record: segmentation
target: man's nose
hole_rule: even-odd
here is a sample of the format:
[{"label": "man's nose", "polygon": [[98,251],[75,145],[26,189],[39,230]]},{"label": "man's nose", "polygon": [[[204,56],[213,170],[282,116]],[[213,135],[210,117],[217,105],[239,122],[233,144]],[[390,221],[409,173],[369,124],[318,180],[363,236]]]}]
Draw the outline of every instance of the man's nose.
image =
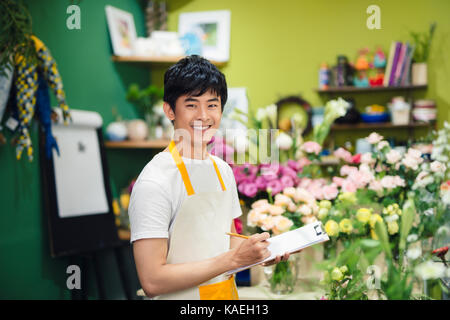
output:
[{"label": "man's nose", "polygon": [[199,112],[198,110],[197,119],[200,120],[205,121],[209,119],[209,114],[208,116],[207,108],[198,108]]}]

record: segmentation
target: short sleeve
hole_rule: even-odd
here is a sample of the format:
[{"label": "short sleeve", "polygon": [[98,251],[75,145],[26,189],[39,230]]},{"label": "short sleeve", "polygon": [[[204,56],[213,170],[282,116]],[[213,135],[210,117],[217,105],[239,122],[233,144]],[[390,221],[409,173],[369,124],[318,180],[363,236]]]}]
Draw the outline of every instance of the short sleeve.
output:
[{"label": "short sleeve", "polygon": [[167,193],[156,181],[150,180],[140,180],[133,186],[128,213],[130,218],[131,242],[145,238],[169,238],[169,228],[171,217],[172,208],[170,199],[168,198]]}]

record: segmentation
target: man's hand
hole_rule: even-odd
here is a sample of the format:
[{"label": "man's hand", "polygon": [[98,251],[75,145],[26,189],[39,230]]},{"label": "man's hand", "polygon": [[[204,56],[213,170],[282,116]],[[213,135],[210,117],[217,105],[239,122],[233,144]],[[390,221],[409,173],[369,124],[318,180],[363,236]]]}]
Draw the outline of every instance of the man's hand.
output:
[{"label": "man's hand", "polygon": [[267,248],[269,244],[266,240],[270,237],[269,233],[265,232],[264,233],[252,235],[250,238],[242,242],[236,249],[233,255],[232,259],[233,265],[237,268],[259,262],[265,259],[270,256],[270,252]]},{"label": "man's hand", "polygon": [[276,258],[272,260],[270,260],[262,264],[262,266],[266,267],[267,266],[273,265],[283,261],[287,261],[289,258],[291,254],[295,254],[301,252],[302,250],[301,248],[300,250],[290,253],[286,253],[282,256],[276,256]]}]

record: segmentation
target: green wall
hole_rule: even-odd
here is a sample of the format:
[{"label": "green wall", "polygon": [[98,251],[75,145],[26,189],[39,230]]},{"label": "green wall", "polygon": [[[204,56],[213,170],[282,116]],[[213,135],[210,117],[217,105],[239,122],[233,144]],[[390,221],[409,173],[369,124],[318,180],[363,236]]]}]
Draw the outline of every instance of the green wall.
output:
[{"label": "green wall", "polygon": [[[415,97],[425,97],[437,100],[440,115],[438,126],[442,126],[444,119],[450,120],[450,93],[448,89],[450,66],[447,56],[450,49],[450,2],[446,0],[421,1],[417,0],[382,1],[378,0],[317,0],[313,1],[291,0],[270,1],[212,0],[169,0],[169,30],[176,31],[180,12],[230,9],[231,13],[231,43],[230,61],[223,69],[230,87],[247,86],[250,106],[254,109],[273,103],[281,97],[292,94],[302,94],[313,106],[322,105],[325,101],[313,91],[317,86],[317,74],[320,63],[326,61],[333,65],[337,54],[345,54],[355,61],[358,49],[367,46],[373,50],[378,44],[387,51],[392,40],[409,40],[409,30],[425,31],[433,20],[438,23],[429,63],[429,87],[427,91],[415,93]],[[34,32],[49,48],[57,62],[64,84],[68,103],[71,108],[98,111],[104,119],[104,127],[113,120],[111,109],[115,105],[123,117],[129,119],[136,117],[135,107],[125,100],[126,89],[132,81],[146,86],[151,78],[155,84],[162,84],[163,67],[150,71],[149,66],[138,64],[118,64],[111,61],[111,47],[107,29],[104,7],[109,4],[130,12],[134,15],[138,36],[145,36],[144,19],[141,0],[81,0],[81,30],[67,30],[66,25],[68,0],[27,0],[32,15]],[[50,258],[46,223],[42,209],[40,172],[38,155],[37,126],[32,126],[32,137],[35,148],[35,159],[31,164],[25,159],[16,162],[13,148],[9,143],[11,135],[7,133],[8,144],[0,147],[1,214],[0,219],[0,299],[70,299],[71,293],[66,287],[66,267],[74,261]],[[108,163],[113,181],[118,188],[124,186],[155,153],[143,150],[107,151]],[[123,299],[113,250],[99,253],[99,261],[107,281],[107,298]],[[366,9],[372,3],[381,7],[382,30],[368,30],[366,26]],[[360,106],[371,103],[386,103],[391,95],[381,94],[376,96],[362,95],[357,97]],[[98,296],[92,275],[93,267],[90,261],[87,265],[89,298],[94,299]],[[129,250],[124,248],[120,252],[126,259],[131,274],[133,269]],[[340,140],[368,133],[342,133]],[[136,279],[130,276],[130,285],[137,288]],[[391,132],[385,134],[405,135],[405,132]]]},{"label": "green wall", "polygon": [[[143,12],[138,1],[100,0],[85,0],[80,3],[81,15],[81,30],[67,30],[66,20],[69,16],[65,11],[72,2],[57,0],[25,1],[33,18],[33,31],[48,47],[57,63],[63,82],[69,108],[87,110],[99,112],[104,119],[104,127],[113,120],[112,107],[116,107],[121,115],[126,119],[136,118],[137,113],[133,105],[126,101],[125,96],[128,85],[132,82],[136,82],[143,86],[149,84],[149,69],[142,65],[117,64],[111,61],[111,47],[106,22],[105,5],[109,4],[133,13],[138,36],[145,36]],[[72,263],[81,264],[81,260],[70,261],[66,258],[52,259],[50,256],[46,222],[42,208],[41,181],[40,176],[37,123],[33,123],[31,130],[35,157],[31,164],[24,156],[20,162],[15,159],[15,150],[10,144],[11,134],[6,132],[8,143],[0,147],[0,180],[2,184],[0,195],[1,208],[0,223],[0,299],[70,299],[71,293],[66,287],[66,267]],[[123,152],[108,149],[107,156],[112,182],[119,188],[125,186],[142,168],[151,158],[154,152],[131,150]],[[113,299],[124,298],[115,261],[116,257],[113,250],[106,250],[99,253],[99,265],[103,266],[107,292],[106,297]],[[82,273],[86,271],[89,299],[98,297],[95,281],[92,261],[88,259]],[[129,248],[125,246],[117,252],[131,261]],[[130,284],[133,288],[137,286],[133,273],[133,266],[129,266]],[[51,95],[53,106],[57,100]]]}]

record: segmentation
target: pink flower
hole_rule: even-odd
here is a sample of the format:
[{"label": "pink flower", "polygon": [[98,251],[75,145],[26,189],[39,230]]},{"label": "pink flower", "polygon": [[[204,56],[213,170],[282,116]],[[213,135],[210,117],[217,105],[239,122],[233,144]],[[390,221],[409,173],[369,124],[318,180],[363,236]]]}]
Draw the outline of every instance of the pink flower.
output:
[{"label": "pink flower", "polygon": [[301,150],[305,151],[307,153],[313,153],[317,155],[319,154],[322,149],[322,148],[317,142],[311,141],[307,141],[301,146]]},{"label": "pink flower", "polygon": [[243,229],[243,225],[241,219],[239,218],[235,218],[234,221],[235,228],[237,233],[240,234],[241,234]]},{"label": "pink flower", "polygon": [[234,149],[230,146],[226,144],[224,139],[219,139],[215,138],[213,146],[210,151],[211,154],[217,156],[222,159],[229,163],[233,161]]},{"label": "pink flower", "polygon": [[380,180],[382,187],[388,189],[392,189],[396,187],[395,180],[394,176],[385,176]]},{"label": "pink flower", "polygon": [[295,161],[291,159],[290,158],[287,162],[288,167],[292,169],[296,172],[298,172],[302,167],[300,162],[299,161]]},{"label": "pink flower", "polygon": [[295,171],[291,168],[289,166],[285,166],[281,168],[281,173],[284,175],[291,177],[293,180],[298,177],[296,171]]},{"label": "pink flower", "polygon": [[375,163],[375,159],[372,157],[372,153],[371,152],[367,152],[363,154],[362,153],[361,159],[361,163],[370,165]]},{"label": "pink flower", "polygon": [[267,188],[271,188],[272,192],[270,193],[273,195],[275,195],[279,193],[283,190],[283,186],[281,182],[279,180],[275,179],[276,180],[272,180],[267,183]]},{"label": "pink flower", "polygon": [[323,188],[323,198],[327,200],[332,200],[336,198],[339,192],[337,187],[334,185],[328,185]]},{"label": "pink flower", "polygon": [[342,187],[342,186],[346,179],[339,177],[334,176],[332,179],[333,183],[335,183],[338,187]]},{"label": "pink flower", "polygon": [[357,188],[354,182],[350,180],[345,180],[343,184],[342,185],[342,191],[347,192],[356,192],[357,190]]},{"label": "pink flower", "polygon": [[305,157],[302,158],[298,160],[298,161],[300,168],[302,168],[311,164],[311,161]]},{"label": "pink flower", "polygon": [[371,190],[376,191],[374,192],[379,192],[383,190],[383,187],[380,181],[376,180],[372,180],[374,181],[371,181],[368,188]]},{"label": "pink flower", "polygon": [[259,177],[256,177],[255,181],[256,187],[257,185],[258,190],[265,190],[267,186],[267,180],[262,176],[257,176]]},{"label": "pink flower", "polygon": [[348,176],[352,174],[354,174],[359,171],[358,170],[357,168],[352,166],[345,165],[341,167],[340,171],[340,175],[343,176]]},{"label": "pink flower", "polygon": [[352,161],[352,154],[344,148],[340,147],[335,152],[334,150],[333,155],[339,159],[341,159],[346,162],[351,163]]},{"label": "pink flower", "polygon": [[375,132],[371,133],[366,139],[370,144],[376,144],[382,140],[383,138],[384,137],[380,135]]},{"label": "pink flower", "polygon": [[251,198],[257,195],[258,189],[255,183],[245,183],[241,193],[242,193],[246,196],[250,198]]},{"label": "pink flower", "polygon": [[387,162],[391,164],[396,164],[402,157],[400,153],[396,150],[395,149],[391,149],[386,155]]},{"label": "pink flower", "polygon": [[285,175],[283,175],[280,179],[280,181],[283,187],[284,190],[284,188],[293,187],[294,185],[294,181],[291,176]]}]

